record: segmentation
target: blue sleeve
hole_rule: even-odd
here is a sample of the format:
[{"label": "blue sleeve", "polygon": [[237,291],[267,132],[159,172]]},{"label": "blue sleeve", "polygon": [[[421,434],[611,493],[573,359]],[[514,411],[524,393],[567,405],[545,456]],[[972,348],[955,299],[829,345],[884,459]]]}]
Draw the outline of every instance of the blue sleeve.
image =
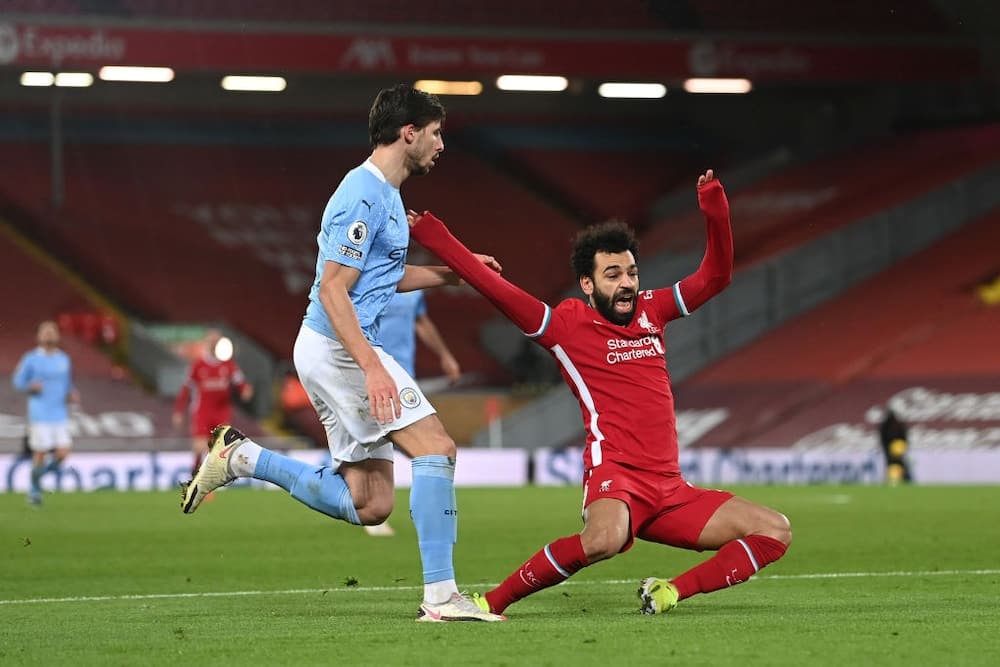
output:
[{"label": "blue sleeve", "polygon": [[427,308],[424,294],[423,290],[418,290],[418,296],[416,302],[415,309],[415,313],[414,317],[417,318],[427,315]]},{"label": "blue sleeve", "polygon": [[323,232],[321,238],[320,253],[325,261],[331,261],[360,270],[364,268],[378,229],[382,226],[383,208],[374,195],[368,196],[353,195],[345,198],[346,207],[327,216],[323,221]]},{"label": "blue sleeve", "polygon": [[31,356],[30,353],[23,356],[18,364],[12,377],[12,383],[15,389],[19,391],[26,391],[31,380],[32,374]]}]

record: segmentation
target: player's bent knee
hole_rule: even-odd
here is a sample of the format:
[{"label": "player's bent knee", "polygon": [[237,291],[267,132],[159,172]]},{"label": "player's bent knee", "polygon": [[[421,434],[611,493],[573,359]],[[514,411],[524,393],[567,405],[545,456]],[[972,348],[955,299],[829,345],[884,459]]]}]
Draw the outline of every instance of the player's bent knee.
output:
[{"label": "player's bent knee", "polygon": [[431,455],[440,455],[455,458],[457,450],[454,440],[450,437],[434,414],[414,424],[391,434],[390,437],[397,446],[412,457]]},{"label": "player's bent knee", "polygon": [[792,534],[791,525],[789,519],[782,513],[770,510],[766,522],[766,526],[757,532],[782,542],[787,546],[791,544],[792,538]]},{"label": "player's bent knee", "polygon": [[455,458],[457,454],[457,447],[453,439],[448,436],[446,436],[437,440],[436,445],[438,450],[433,453],[446,456],[453,458]]},{"label": "player's bent knee", "polygon": [[457,453],[457,448],[453,439],[449,436],[445,434],[441,434],[427,440],[414,456],[427,455],[440,455],[455,458]]},{"label": "player's bent knee", "polygon": [[619,553],[624,546],[628,538],[617,530],[597,529],[599,530],[585,530],[581,536],[581,541],[588,563],[593,563],[611,558]]},{"label": "player's bent knee", "polygon": [[387,498],[373,498],[361,507],[355,507],[362,525],[376,525],[381,523],[388,519],[393,510],[393,499],[391,496]]}]

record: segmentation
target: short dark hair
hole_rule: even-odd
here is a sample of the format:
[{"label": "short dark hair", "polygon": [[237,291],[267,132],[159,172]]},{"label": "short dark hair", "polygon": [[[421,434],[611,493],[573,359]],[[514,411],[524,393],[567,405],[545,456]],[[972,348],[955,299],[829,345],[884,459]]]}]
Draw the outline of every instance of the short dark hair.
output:
[{"label": "short dark hair", "polygon": [[573,269],[577,278],[585,276],[593,278],[593,273],[595,269],[595,256],[598,252],[615,253],[630,251],[638,262],[637,241],[633,230],[624,222],[617,220],[611,220],[606,222],[592,225],[579,232],[576,237],[574,242],[571,260]]},{"label": "short dark hair", "polygon": [[434,121],[445,121],[445,107],[435,95],[416,89],[408,84],[398,84],[380,91],[373,102],[369,115],[369,135],[372,148],[393,143],[398,139],[400,128],[410,124],[422,128]]}]

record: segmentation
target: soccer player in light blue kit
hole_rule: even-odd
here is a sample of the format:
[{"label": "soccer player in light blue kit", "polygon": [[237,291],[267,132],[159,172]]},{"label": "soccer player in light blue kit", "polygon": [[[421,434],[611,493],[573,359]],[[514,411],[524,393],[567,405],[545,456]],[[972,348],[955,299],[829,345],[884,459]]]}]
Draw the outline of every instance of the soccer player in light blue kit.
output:
[{"label": "soccer player in light blue kit", "polygon": [[[379,92],[369,113],[369,136],[374,150],[368,160],[346,174],[324,210],[320,233],[316,277],[293,353],[297,373],[326,429],[332,460],[331,467],[316,467],[264,449],[227,424],[216,428],[211,437],[210,452],[191,481],[182,486],[182,510],[193,513],[207,494],[239,477],[255,477],[281,486],[302,503],[329,516],[354,524],[371,525],[383,522],[391,514],[394,498],[393,443],[413,458],[410,513],[416,529],[423,568],[424,598],[416,618],[421,621],[503,621],[505,616],[485,612],[458,591],[451,557],[457,536],[457,513],[453,483],[457,448],[410,374],[378,345],[380,314],[396,292],[460,283],[449,268],[405,265],[409,236],[408,218],[398,188],[411,174],[427,174],[444,148],[441,127],[446,112],[436,97],[403,84]],[[497,272],[501,269],[491,256],[478,259]]]},{"label": "soccer player in light blue kit", "polygon": [[[383,350],[393,358],[412,378],[416,377],[415,365],[416,359],[416,342],[417,338],[439,357],[442,371],[450,383],[456,383],[461,375],[461,367],[448,347],[428,312],[423,290],[416,290],[408,292],[397,292],[382,313],[379,323],[379,341]],[[378,524],[365,526],[366,533],[373,536],[391,536],[396,533],[386,520]]]},{"label": "soccer player in light blue kit", "polygon": [[31,483],[28,499],[31,504],[40,506],[42,498],[40,483],[42,476],[51,471],[56,471],[68,455],[72,442],[69,426],[68,403],[79,403],[79,395],[72,383],[72,366],[69,356],[59,348],[60,337],[57,325],[52,321],[44,321],[38,326],[37,337],[38,346],[21,357],[12,378],[14,389],[28,394],[29,446],[33,455],[33,464],[31,472]]},{"label": "soccer player in light blue kit", "polygon": [[429,315],[423,290],[416,290],[408,292],[397,292],[382,313],[379,328],[380,343],[383,349],[395,359],[412,377],[416,377],[415,367],[417,338],[438,357],[442,372],[452,384],[456,383],[462,375],[460,365],[448,347],[438,328]]}]

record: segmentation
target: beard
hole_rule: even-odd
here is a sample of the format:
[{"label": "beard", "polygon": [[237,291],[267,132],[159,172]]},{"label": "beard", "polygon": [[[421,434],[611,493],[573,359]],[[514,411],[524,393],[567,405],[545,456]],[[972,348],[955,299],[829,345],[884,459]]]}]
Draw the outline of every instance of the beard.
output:
[{"label": "beard", "polygon": [[[407,161],[407,168],[410,175],[419,176],[428,174],[433,165],[433,161],[431,161],[426,164],[422,164],[417,157],[410,155]],[[434,159],[438,158],[435,154]]]},{"label": "beard", "polygon": [[[636,291],[629,289],[622,289],[617,291],[611,296],[605,295],[595,288],[592,297],[595,309],[604,317],[609,321],[617,325],[624,326],[628,325],[633,317],[635,312],[636,302]],[[615,306],[616,302],[623,298],[630,298],[630,308],[626,311],[622,311],[616,310]]]}]

